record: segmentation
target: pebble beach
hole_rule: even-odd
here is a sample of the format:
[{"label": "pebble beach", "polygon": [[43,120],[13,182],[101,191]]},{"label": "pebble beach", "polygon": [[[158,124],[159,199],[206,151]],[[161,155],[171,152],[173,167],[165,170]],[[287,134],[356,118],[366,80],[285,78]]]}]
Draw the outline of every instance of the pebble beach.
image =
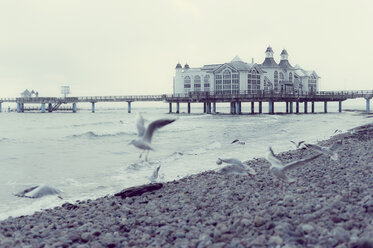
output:
[{"label": "pebble beach", "polygon": [[[292,184],[278,183],[268,172],[270,163],[263,157],[244,162],[258,173],[254,176],[221,173],[217,171],[209,171],[162,184],[160,188],[140,195],[123,197],[111,195],[93,200],[66,203],[59,207],[39,211],[30,216],[12,217],[0,222],[0,247],[187,247],[373,247],[373,124],[356,128],[346,133],[339,134],[318,144],[322,146],[330,146],[336,142],[344,142],[338,153],[339,157],[336,162],[323,155],[287,174],[297,180]],[[310,149],[297,149],[278,154],[279,159],[285,163],[318,154]]]}]

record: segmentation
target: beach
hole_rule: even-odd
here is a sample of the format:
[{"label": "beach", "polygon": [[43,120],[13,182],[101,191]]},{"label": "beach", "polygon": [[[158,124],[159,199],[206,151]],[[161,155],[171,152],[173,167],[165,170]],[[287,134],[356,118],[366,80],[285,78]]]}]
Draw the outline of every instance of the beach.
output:
[{"label": "beach", "polygon": [[[323,155],[300,167],[289,172],[289,176],[297,180],[292,184],[278,183],[268,172],[270,164],[263,156],[245,162],[257,172],[256,176],[230,174],[223,174],[216,171],[209,171],[185,177],[179,180],[164,183],[161,188],[141,195],[123,198],[119,196],[110,195],[93,200],[66,203],[61,206],[37,212],[32,215],[6,219],[0,222],[0,247],[373,247],[373,124],[357,127],[349,132],[336,135],[329,139],[318,143],[322,146],[329,146],[343,140],[343,145],[338,151],[339,158],[336,162]],[[298,149],[281,153],[277,156],[285,163],[317,154],[314,150],[307,149]]]}]

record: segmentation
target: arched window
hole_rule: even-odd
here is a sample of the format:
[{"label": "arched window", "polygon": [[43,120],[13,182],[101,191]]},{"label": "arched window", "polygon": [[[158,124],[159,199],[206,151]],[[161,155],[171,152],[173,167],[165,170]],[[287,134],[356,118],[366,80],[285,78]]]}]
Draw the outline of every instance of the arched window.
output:
[{"label": "arched window", "polygon": [[274,73],[274,91],[277,92],[279,91],[279,84],[278,77],[278,73],[276,70]]},{"label": "arched window", "polygon": [[231,78],[231,74],[230,70],[227,69],[223,71],[223,92],[226,93],[230,94],[231,92],[231,84],[232,80]]},{"label": "arched window", "polygon": [[184,79],[184,88],[186,92],[189,92],[191,87],[191,78],[188,76],[187,75]]},{"label": "arched window", "polygon": [[201,89],[201,80],[200,75],[199,77],[198,75],[194,77],[194,91],[200,91]]},{"label": "arched window", "polygon": [[280,83],[284,81],[284,75],[281,71],[279,74],[280,78]]},{"label": "arched window", "polygon": [[293,82],[293,75],[290,71],[289,76],[289,81],[292,82]]},{"label": "arched window", "polygon": [[248,91],[251,93],[257,93],[258,90],[260,90],[260,75],[256,69],[252,69],[248,74]]},{"label": "arched window", "polygon": [[204,91],[210,91],[210,75],[205,75],[204,78]]},{"label": "arched window", "polygon": [[312,76],[308,79],[308,91],[311,92],[316,92],[317,88],[316,77],[314,75],[310,75]]}]

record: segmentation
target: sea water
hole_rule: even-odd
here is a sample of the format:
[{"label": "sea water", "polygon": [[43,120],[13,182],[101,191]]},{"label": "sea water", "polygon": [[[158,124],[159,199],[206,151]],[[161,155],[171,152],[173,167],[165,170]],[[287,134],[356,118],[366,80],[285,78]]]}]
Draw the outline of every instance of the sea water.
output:
[{"label": "sea water", "polygon": [[[295,148],[290,140],[297,142],[303,140],[312,144],[334,135],[336,130],[346,131],[353,127],[371,122],[372,121],[360,112],[352,111],[337,112],[337,103],[329,107],[329,114],[247,115],[229,115],[229,105],[218,104],[217,110],[223,114],[202,114],[202,106],[192,105],[192,114],[168,114],[168,104],[152,104],[144,105],[132,103],[132,113],[128,113],[125,107],[100,108],[96,104],[96,113],[91,113],[88,106],[75,113],[24,113],[4,112],[0,114],[0,221],[8,217],[30,214],[41,209],[50,208],[68,202],[73,203],[77,200],[92,199],[113,194],[127,187],[149,183],[149,178],[156,167],[160,166],[160,181],[169,181],[208,170],[217,170],[220,166],[216,164],[217,158],[236,158],[242,161],[267,155],[268,146],[272,146],[276,153]],[[175,122],[156,131],[153,137],[152,144],[155,150],[150,152],[148,161],[139,158],[140,150],[128,143],[137,137],[136,122],[137,113],[142,113],[147,123],[160,118],[178,118]],[[37,199],[20,198],[13,195],[27,188],[45,183],[62,191],[61,199],[55,196],[48,196]],[[232,143],[236,138],[246,144]],[[276,110],[284,111],[284,106],[278,105]],[[249,105],[243,105],[243,111],[251,109]],[[324,106],[320,106],[316,110],[321,113]],[[180,110],[186,112],[186,106]]]}]

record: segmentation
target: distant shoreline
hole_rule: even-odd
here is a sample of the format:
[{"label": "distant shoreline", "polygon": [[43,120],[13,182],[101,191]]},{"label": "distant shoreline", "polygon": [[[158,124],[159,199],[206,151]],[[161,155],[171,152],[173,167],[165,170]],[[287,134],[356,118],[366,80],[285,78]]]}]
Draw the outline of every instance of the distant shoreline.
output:
[{"label": "distant shoreline", "polygon": [[[262,158],[258,158],[245,162],[257,171],[257,175],[253,178],[243,175],[226,175],[211,171],[189,176],[176,181],[164,183],[161,189],[138,196],[125,198],[106,196],[98,199],[65,204],[60,207],[40,211],[32,215],[6,219],[0,222],[0,247],[8,247],[30,245],[38,247],[46,246],[87,247],[95,246],[118,247],[134,246],[139,247],[240,247],[282,246],[286,244],[292,247],[307,246],[333,247],[339,245],[350,247],[366,244],[373,245],[373,196],[371,192],[373,188],[373,161],[372,157],[373,137],[373,123],[355,128],[350,132],[336,135],[318,144],[328,146],[343,138],[344,144],[339,151],[339,161],[335,162],[323,155],[308,164],[290,172],[289,176],[298,179],[294,184],[283,184],[283,189],[276,187],[272,176],[268,175],[269,162]],[[281,160],[287,162],[315,154],[315,151],[298,149],[278,154]]]}]

